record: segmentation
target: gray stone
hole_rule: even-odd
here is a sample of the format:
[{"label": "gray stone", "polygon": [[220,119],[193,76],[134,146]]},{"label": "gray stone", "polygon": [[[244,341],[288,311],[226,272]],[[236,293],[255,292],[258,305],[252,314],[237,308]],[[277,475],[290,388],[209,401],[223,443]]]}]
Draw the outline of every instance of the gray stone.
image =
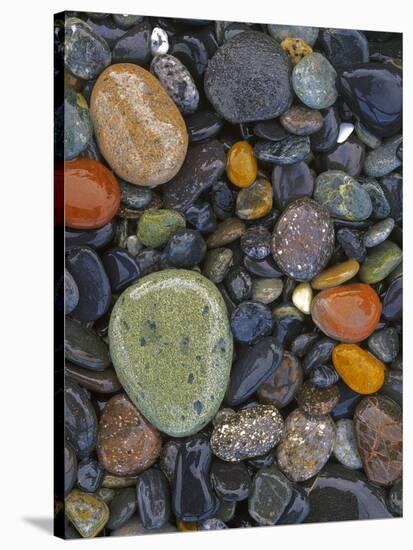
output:
[{"label": "gray stone", "polygon": [[352,469],[362,469],[362,464],[358,449],[354,431],[353,422],[351,419],[341,419],[336,422],[336,437],[333,452],[336,459],[346,467]]},{"label": "gray stone", "polygon": [[386,176],[401,166],[401,162],[396,153],[399,146],[402,141],[402,136],[398,135],[388,139],[380,146],[378,148],[371,151],[366,155],[364,166],[364,171],[368,176],[377,177]]},{"label": "gray stone", "polygon": [[335,84],[337,74],[335,70],[328,60],[320,53],[313,52],[305,56],[294,68],[292,74],[292,85],[295,92],[299,99],[307,106],[313,109],[326,109],[334,104],[338,95]]},{"label": "gray stone", "polygon": [[253,479],[252,488],[248,501],[248,508],[250,516],[261,525],[272,525],[276,524],[287,506],[292,496],[292,486],[290,482],[274,465],[268,468],[263,468],[258,471]]},{"label": "gray stone", "polygon": [[280,141],[258,141],[254,147],[254,154],[259,160],[275,164],[286,165],[294,164],[306,158],[310,152],[310,140],[308,136],[294,136],[292,135]]}]

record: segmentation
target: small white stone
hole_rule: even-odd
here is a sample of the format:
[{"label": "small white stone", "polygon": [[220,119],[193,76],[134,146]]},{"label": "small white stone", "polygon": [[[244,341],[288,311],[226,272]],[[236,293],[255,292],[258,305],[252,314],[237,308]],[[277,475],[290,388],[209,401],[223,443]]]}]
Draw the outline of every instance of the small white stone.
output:
[{"label": "small white stone", "polygon": [[351,123],[341,123],[339,128],[339,132],[337,140],[337,143],[341,144],[342,143],[346,141],[350,136],[354,130],[354,125]]},{"label": "small white stone", "polygon": [[313,296],[313,292],[310,284],[305,282],[306,283],[301,283],[297,285],[293,292],[292,297],[292,302],[302,313],[306,314],[310,314],[310,309],[311,303]]},{"label": "small white stone", "polygon": [[169,43],[168,36],[166,31],[159,27],[154,27],[151,36],[151,53],[154,57],[159,54],[166,54],[169,49]]}]

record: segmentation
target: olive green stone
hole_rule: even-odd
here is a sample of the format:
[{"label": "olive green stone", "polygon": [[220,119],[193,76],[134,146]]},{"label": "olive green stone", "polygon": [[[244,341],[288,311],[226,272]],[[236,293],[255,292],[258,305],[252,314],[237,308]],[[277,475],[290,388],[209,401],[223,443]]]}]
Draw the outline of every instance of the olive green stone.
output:
[{"label": "olive green stone", "polygon": [[355,179],[344,172],[339,170],[332,170],[324,172],[317,177],[315,184],[314,199],[325,207],[332,216],[352,221],[358,221],[366,219],[372,214],[372,203],[369,195],[365,189]]},{"label": "olive green stone", "polygon": [[228,248],[218,248],[208,251],[203,269],[203,274],[215,284],[222,282],[229,269],[233,262],[233,251]]},{"label": "olive green stone", "polygon": [[358,274],[360,281],[370,284],[376,283],[384,279],[401,263],[402,257],[402,251],[396,244],[388,240],[370,249],[366,258],[362,265]]},{"label": "olive green stone", "polygon": [[110,351],[115,369],[123,387],[139,411],[159,430],[172,436],[181,437],[198,432],[215,416],[224,397],[229,377],[232,359],[233,343],[224,300],[215,285],[197,272],[184,270],[164,270],[144,277],[124,291],[114,306],[111,316],[109,330]]},{"label": "olive green stone", "polygon": [[103,528],[106,524],[109,518],[109,509],[106,503],[97,496],[74,489],[65,500],[65,511],[66,515],[76,528],[82,537],[88,538],[95,537]]},{"label": "olive green stone", "polygon": [[164,209],[152,210],[148,210],[143,213],[139,220],[137,234],[140,241],[147,247],[155,248],[160,247],[166,244],[171,236],[179,229],[186,227],[185,217],[180,213],[174,210]]}]

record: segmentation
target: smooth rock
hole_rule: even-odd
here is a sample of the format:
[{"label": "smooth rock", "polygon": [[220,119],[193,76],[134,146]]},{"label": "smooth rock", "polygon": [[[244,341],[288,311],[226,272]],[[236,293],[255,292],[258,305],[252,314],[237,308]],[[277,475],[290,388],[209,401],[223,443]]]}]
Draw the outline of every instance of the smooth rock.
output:
[{"label": "smooth rock", "polygon": [[126,206],[132,209],[139,210],[149,205],[153,197],[152,191],[149,188],[141,187],[129,183],[119,178],[118,181],[121,192],[121,202]]},{"label": "smooth rock", "polygon": [[214,489],[218,496],[225,501],[233,501],[237,502],[247,499],[251,490],[251,479],[249,471],[244,462],[233,463],[225,462],[220,460],[214,459],[211,466],[211,482]]},{"label": "smooth rock", "polygon": [[355,408],[362,398],[362,395],[356,392],[351,389],[340,379],[337,384],[340,392],[340,399],[338,403],[332,412],[332,416],[334,420],[338,420],[344,418],[352,419],[354,414]]},{"label": "smooth rock", "polygon": [[165,475],[168,480],[171,485],[174,479],[176,462],[177,457],[180,446],[180,441],[178,440],[172,439],[165,442],[161,450],[161,453],[159,459],[159,466]]},{"label": "smooth rock", "polygon": [[298,284],[295,288],[292,294],[292,303],[296,306],[298,310],[305,314],[310,314],[310,308],[313,297],[313,292],[310,284],[306,282]]},{"label": "smooth rock", "polygon": [[65,314],[69,314],[75,309],[78,304],[79,298],[79,291],[75,281],[70,273],[65,269],[64,274],[64,290],[65,310]]},{"label": "smooth rock", "polygon": [[170,41],[170,48],[168,53],[178,58],[191,73],[195,81],[201,83],[207,66],[209,62],[208,52],[203,41],[197,33],[186,31],[184,33],[174,36]]},{"label": "smooth rock", "polygon": [[308,136],[301,136],[289,135],[289,136],[279,141],[258,141],[254,147],[254,153],[257,158],[262,161],[274,164],[287,165],[293,164],[301,161],[309,155],[310,151],[310,140]]},{"label": "smooth rock", "polygon": [[372,284],[382,281],[402,262],[402,251],[396,244],[388,240],[387,240],[369,250],[366,258],[362,264],[359,273],[359,279],[365,283]]},{"label": "smooth rock", "polygon": [[303,361],[303,365],[304,373],[306,376],[310,374],[317,365],[322,365],[330,361],[331,355],[336,343],[335,341],[327,337],[323,337],[316,340],[311,346],[305,355]]},{"label": "smooth rock", "polygon": [[333,106],[321,111],[324,121],[322,128],[317,132],[310,136],[311,146],[312,150],[316,152],[323,152],[328,151],[334,147],[337,141],[339,131],[340,121],[337,108]]},{"label": "smooth rock", "polygon": [[228,527],[221,519],[217,518],[211,518],[204,520],[198,524],[198,531],[205,531],[216,530],[227,529]]},{"label": "smooth rock", "polygon": [[380,185],[390,206],[390,214],[397,224],[401,223],[403,215],[403,200],[402,196],[403,184],[403,179],[401,174],[397,173],[393,173],[380,179]]},{"label": "smooth rock", "polygon": [[[123,293],[113,309],[109,331],[111,356],[120,381],[134,403],[151,423],[167,434],[180,437],[198,431],[212,419],[223,399],[228,380],[232,357],[232,340],[225,305],[217,288],[207,279],[196,272],[181,270],[166,270],[143,277]],[[174,317],[169,315],[174,310]]]},{"label": "smooth rock", "polygon": [[311,371],[309,376],[309,380],[316,386],[322,388],[329,387],[337,383],[339,379],[339,375],[332,366],[328,365],[319,365],[314,367]]},{"label": "smooth rock", "polygon": [[272,172],[272,181],[274,197],[277,206],[283,209],[289,204],[297,199],[312,196],[314,187],[314,178],[307,164],[303,161],[288,165],[275,165]]},{"label": "smooth rock", "polygon": [[389,286],[384,296],[382,304],[383,309],[382,310],[383,317],[390,321],[396,321],[401,319],[402,311],[403,303],[402,305],[403,285],[403,279],[400,275],[392,281]]},{"label": "smooth rock", "polygon": [[229,295],[233,302],[237,304],[241,302],[249,299],[252,291],[252,280],[248,271],[241,266],[234,266],[229,269],[224,280],[224,283]]},{"label": "smooth rock", "polygon": [[273,320],[271,310],[262,303],[250,301],[245,301],[238,305],[232,314],[230,319],[232,334],[237,342],[248,344],[254,344],[259,339],[270,334],[273,327]]},{"label": "smooth rock", "polygon": [[87,147],[92,137],[92,127],[87,103],[84,97],[70,88],[64,87],[64,130],[63,137],[64,159],[69,160],[73,159],[81,154]]},{"label": "smooth rock", "polygon": [[302,312],[289,302],[283,302],[275,307],[273,310],[274,324],[273,335],[282,346],[289,347],[293,339],[302,331],[305,318]]},{"label": "smooth rock", "polygon": [[169,523],[158,529],[154,531],[152,530],[148,530],[144,528],[141,521],[138,516],[133,515],[126,523],[119,528],[111,532],[110,536],[120,537],[121,536],[136,536],[148,534],[168,533],[177,532],[177,527]]},{"label": "smooth rock", "polygon": [[95,230],[78,230],[66,228],[65,231],[65,246],[67,251],[73,247],[82,246],[87,246],[94,249],[99,249],[104,247],[112,241],[115,235],[116,224],[114,219],[112,221],[100,228]]},{"label": "smooth rock", "polygon": [[286,37],[280,44],[281,48],[286,51],[291,61],[292,65],[296,65],[304,56],[309,54],[313,51],[310,45],[303,40],[299,38],[291,37]]},{"label": "smooth rock", "polygon": [[358,449],[354,430],[353,421],[350,419],[341,419],[336,422],[336,437],[333,454],[337,460],[347,468],[353,470],[362,469],[362,464]]},{"label": "smooth rock", "polygon": [[392,218],[388,218],[375,224],[369,228],[366,232],[364,236],[364,243],[366,247],[372,247],[376,246],[380,244],[388,238],[393,230],[395,223]]},{"label": "smooth rock", "polygon": [[241,237],[245,233],[246,229],[245,222],[237,218],[228,218],[220,223],[217,228],[207,239],[207,245],[209,249],[221,247],[229,244],[235,241]]},{"label": "smooth rock", "polygon": [[223,119],[216,114],[213,110],[199,110],[185,118],[190,142],[195,143],[215,137],[222,129],[224,123]]},{"label": "smooth rock", "polygon": [[73,364],[66,363],[65,368],[65,375],[69,377],[83,387],[94,392],[107,395],[108,394],[120,391],[122,388],[113,368],[107,368],[103,371],[92,370],[83,368]]},{"label": "smooth rock", "polygon": [[364,261],[367,253],[366,248],[364,244],[364,240],[363,235],[360,231],[353,229],[344,227],[337,231],[337,240],[341,246],[345,254],[349,259],[353,259],[359,262]]},{"label": "smooth rock", "polygon": [[150,210],[145,211],[140,218],[138,224],[137,235],[139,239],[146,247],[157,248],[166,244],[171,236],[179,229],[184,228],[186,224],[184,215],[174,210],[164,209],[157,209],[159,210],[148,211]]},{"label": "smooth rock", "polygon": [[341,285],[356,276],[360,267],[359,263],[355,259],[351,259],[335,265],[327,269],[314,278],[311,282],[312,287],[317,290],[321,290]]},{"label": "smooth rock", "polygon": [[297,399],[297,403],[300,410],[304,413],[310,416],[318,417],[326,415],[330,413],[338,403],[340,395],[339,390],[335,384],[329,387],[322,388],[315,385],[310,381],[306,381],[298,392]]},{"label": "smooth rock", "polygon": [[294,91],[297,96],[306,106],[316,110],[329,108],[335,103],[338,94],[335,85],[336,75],[336,71],[327,59],[319,53],[314,52],[305,56],[293,69],[291,80]]},{"label": "smooth rock", "polygon": [[391,213],[391,207],[388,200],[386,196],[383,188],[376,179],[372,178],[363,178],[359,177],[358,180],[363,186],[366,190],[370,196],[371,201],[373,206],[373,212],[372,217],[378,219],[384,219],[388,217]]},{"label": "smooth rock", "polygon": [[391,513],[396,516],[401,517],[403,514],[403,489],[402,480],[399,480],[392,486],[389,492],[387,501],[387,505]]},{"label": "smooth rock", "polygon": [[367,38],[361,31],[349,29],[340,29],[328,28],[322,30],[319,35],[319,40],[324,53],[333,66],[350,65],[361,63],[367,63],[369,60],[369,47]]},{"label": "smooth rock", "polygon": [[139,512],[139,516],[145,529],[149,529],[153,530],[161,528],[168,522],[170,515],[170,494],[168,482],[164,474],[158,469],[152,468],[139,475],[136,487],[137,508]]},{"label": "smooth rock", "polygon": [[155,249],[147,248],[138,253],[136,257],[135,257],[141,276],[142,277],[156,271],[160,270],[160,265],[161,253]]},{"label": "smooth rock", "polygon": [[77,476],[77,460],[76,453],[72,445],[68,441],[64,441],[64,493],[65,497],[71,491],[74,486],[76,482]]},{"label": "smooth rock", "polygon": [[217,222],[215,214],[213,208],[209,202],[202,202],[200,200],[196,202],[185,211],[185,216],[188,223],[192,225],[196,229],[202,233],[211,233],[215,230],[217,226]]},{"label": "smooth rock", "polygon": [[281,124],[289,133],[300,136],[305,136],[313,134],[321,129],[324,122],[323,117],[319,111],[312,110],[300,105],[293,105],[290,109],[282,114],[279,119]]},{"label": "smooth rock", "polygon": [[315,27],[303,26],[294,26],[280,25],[268,24],[267,27],[269,34],[275,38],[278,42],[282,42],[286,38],[290,37],[297,38],[301,39],[311,46],[316,42],[319,31],[319,29]]},{"label": "smooth rock", "polygon": [[158,54],[166,54],[169,49],[169,39],[168,35],[166,31],[160,27],[154,27],[151,34],[151,39],[150,44],[151,52],[152,56],[156,56]]},{"label": "smooth rock", "polygon": [[239,218],[246,220],[253,220],[261,218],[270,213],[273,205],[273,190],[270,182],[259,177],[252,185],[245,189],[243,189],[238,193],[236,203],[236,213]]},{"label": "smooth rock", "polygon": [[347,140],[351,135],[354,130],[354,126],[352,123],[348,122],[344,122],[340,124],[339,130],[339,134],[337,138],[337,143],[341,144],[347,141]]},{"label": "smooth rock", "polygon": [[151,59],[150,41],[151,35],[151,26],[148,22],[144,21],[134,26],[120,37],[115,43],[112,49],[112,59],[114,64],[119,63],[131,63],[145,67],[148,65]]},{"label": "smooth rock", "polygon": [[257,261],[252,259],[245,255],[243,261],[244,266],[247,268],[250,273],[259,277],[268,278],[281,278],[283,274],[276,265],[273,259],[269,256],[262,260]]},{"label": "smooth rock", "polygon": [[125,489],[118,490],[109,504],[109,509],[110,515],[107,527],[112,530],[118,529],[124,525],[132,517],[136,510],[136,492],[134,488],[125,488]]},{"label": "smooth rock", "polygon": [[272,467],[260,469],[253,478],[252,490],[248,502],[248,508],[250,516],[261,525],[273,525],[277,523],[288,504],[292,496],[292,487],[290,481],[274,466],[270,466]]},{"label": "smooth rock", "polygon": [[273,303],[281,294],[283,289],[283,282],[279,279],[275,279],[257,278],[253,280],[251,300],[262,303],[266,305]]},{"label": "smooth rock", "polygon": [[64,417],[65,437],[73,447],[79,459],[88,457],[95,448],[97,435],[97,421],[96,414],[88,395],[87,391],[74,382],[69,379],[65,381]]},{"label": "smooth rock", "polygon": [[339,141],[332,149],[327,152],[318,155],[315,164],[316,170],[320,173],[335,170],[340,170],[353,177],[357,177],[361,172],[365,164],[365,160],[366,156],[365,151],[365,145],[356,138],[351,136],[343,142]]},{"label": "smooth rock", "polygon": [[352,344],[341,344],[335,347],[332,354],[332,358],[335,369],[346,384],[353,390],[361,394],[368,394],[375,393],[383,386],[385,373],[385,368],[382,362],[378,360],[375,356],[356,345]]},{"label": "smooth rock", "polygon": [[183,268],[192,268],[202,262],[206,253],[207,245],[200,232],[192,229],[177,229],[170,238],[163,252],[163,257],[168,267]]},{"label": "smooth rock", "polygon": [[187,150],[188,138],[185,123],[179,111],[158,80],[142,67],[128,63],[120,63],[108,67],[99,77],[93,89],[90,106],[98,145],[105,159],[120,178],[137,185],[154,186],[162,184],[170,180],[177,174],[183,163]]},{"label": "smooth rock", "polygon": [[355,131],[358,138],[366,145],[371,149],[375,149],[379,147],[382,143],[381,139],[368,130],[359,120],[356,120],[355,125]]},{"label": "smooth rock", "polygon": [[65,357],[76,364],[91,370],[102,371],[110,365],[111,361],[108,349],[106,345],[97,335],[94,331],[77,322],[67,318],[65,321],[65,339],[64,343],[65,349]]},{"label": "smooth rock", "polygon": [[292,488],[292,496],[280,518],[277,522],[277,525],[299,524],[303,522],[310,512],[309,499],[306,491],[299,484],[291,484]]},{"label": "smooth rock", "polygon": [[260,138],[272,141],[279,141],[287,137],[288,133],[278,122],[278,120],[266,120],[255,123],[253,127],[253,131],[256,136]]},{"label": "smooth rock", "polygon": [[260,225],[255,225],[248,228],[241,238],[240,246],[242,251],[251,259],[260,261],[266,258],[271,252],[271,235],[268,229]]},{"label": "smooth rock", "polygon": [[308,352],[311,347],[318,339],[319,335],[313,332],[306,332],[299,335],[292,341],[291,348],[291,352],[297,356],[297,357],[302,358]]},{"label": "smooth rock", "polygon": [[399,336],[396,329],[391,327],[374,332],[368,339],[368,346],[371,352],[380,360],[386,363],[393,361],[399,355]]},{"label": "smooth rock", "polygon": [[95,493],[100,487],[102,483],[104,475],[104,471],[102,467],[95,459],[89,458],[85,458],[80,462],[78,466],[77,477],[77,484],[79,489],[84,492],[89,493]]},{"label": "smooth rock", "polygon": [[273,373],[257,390],[259,401],[264,404],[269,404],[281,409],[290,403],[295,397],[301,386],[303,378],[303,372],[299,361],[291,352],[284,351],[282,360],[280,365]]},{"label": "smooth rock", "polygon": [[402,136],[395,136],[390,138],[377,148],[369,152],[366,157],[363,168],[367,176],[376,177],[386,176],[401,166],[401,161],[396,154],[398,148],[402,141]]},{"label": "smooth rock", "polygon": [[203,274],[215,284],[221,283],[224,279],[233,261],[233,253],[231,249],[227,248],[216,248],[211,250],[207,253],[205,262],[203,268]]},{"label": "smooth rock", "polygon": [[232,145],[227,154],[226,174],[229,180],[236,186],[241,188],[248,187],[256,180],[257,174],[257,160],[255,157],[253,147],[246,141],[238,141]]},{"label": "smooth rock", "polygon": [[137,264],[133,256],[128,252],[122,248],[116,247],[105,252],[102,256],[102,262],[109,279],[113,293],[118,294],[139,278],[140,272]]},{"label": "smooth rock", "polygon": [[105,502],[95,495],[89,494],[75,489],[65,498],[65,514],[73,524],[82,537],[87,538],[95,537],[105,526],[109,518],[109,510]]},{"label": "smooth rock", "polygon": [[122,28],[128,29],[129,28],[140,23],[144,17],[136,15],[120,14],[113,14],[112,16],[115,22]]}]

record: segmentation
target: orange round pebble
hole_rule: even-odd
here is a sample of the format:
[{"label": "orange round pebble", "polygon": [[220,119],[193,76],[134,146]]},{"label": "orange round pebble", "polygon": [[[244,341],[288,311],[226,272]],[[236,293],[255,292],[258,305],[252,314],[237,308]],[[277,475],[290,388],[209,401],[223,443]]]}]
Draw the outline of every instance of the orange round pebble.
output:
[{"label": "orange round pebble", "polygon": [[64,173],[65,211],[65,223],[67,227],[78,229],[94,229],[102,227],[112,219],[119,208],[121,195],[118,183],[114,175],[101,163],[92,159],[82,158],[65,162]]},{"label": "orange round pebble", "polygon": [[227,161],[226,172],[229,179],[235,186],[243,188],[248,187],[256,180],[257,174],[257,160],[254,154],[252,146],[246,141],[240,141],[233,144],[227,154]]},{"label": "orange round pebble", "polygon": [[352,343],[360,342],[372,334],[376,328],[380,318],[382,308],[380,300],[374,289],[369,285],[361,283],[356,283],[336,287],[323,290],[316,295],[311,304],[311,313],[313,322],[328,336],[341,342]]},{"label": "orange round pebble", "polygon": [[360,266],[356,260],[351,259],[331,267],[322,272],[311,281],[311,286],[315,289],[320,290],[337,286],[351,279],[358,273]]},{"label": "orange round pebble", "polygon": [[386,370],[385,365],[370,353],[356,345],[352,344],[339,344],[333,348],[332,357],[333,364],[337,372],[345,383],[348,386],[354,391],[361,394],[371,394],[377,391],[383,386]]}]

